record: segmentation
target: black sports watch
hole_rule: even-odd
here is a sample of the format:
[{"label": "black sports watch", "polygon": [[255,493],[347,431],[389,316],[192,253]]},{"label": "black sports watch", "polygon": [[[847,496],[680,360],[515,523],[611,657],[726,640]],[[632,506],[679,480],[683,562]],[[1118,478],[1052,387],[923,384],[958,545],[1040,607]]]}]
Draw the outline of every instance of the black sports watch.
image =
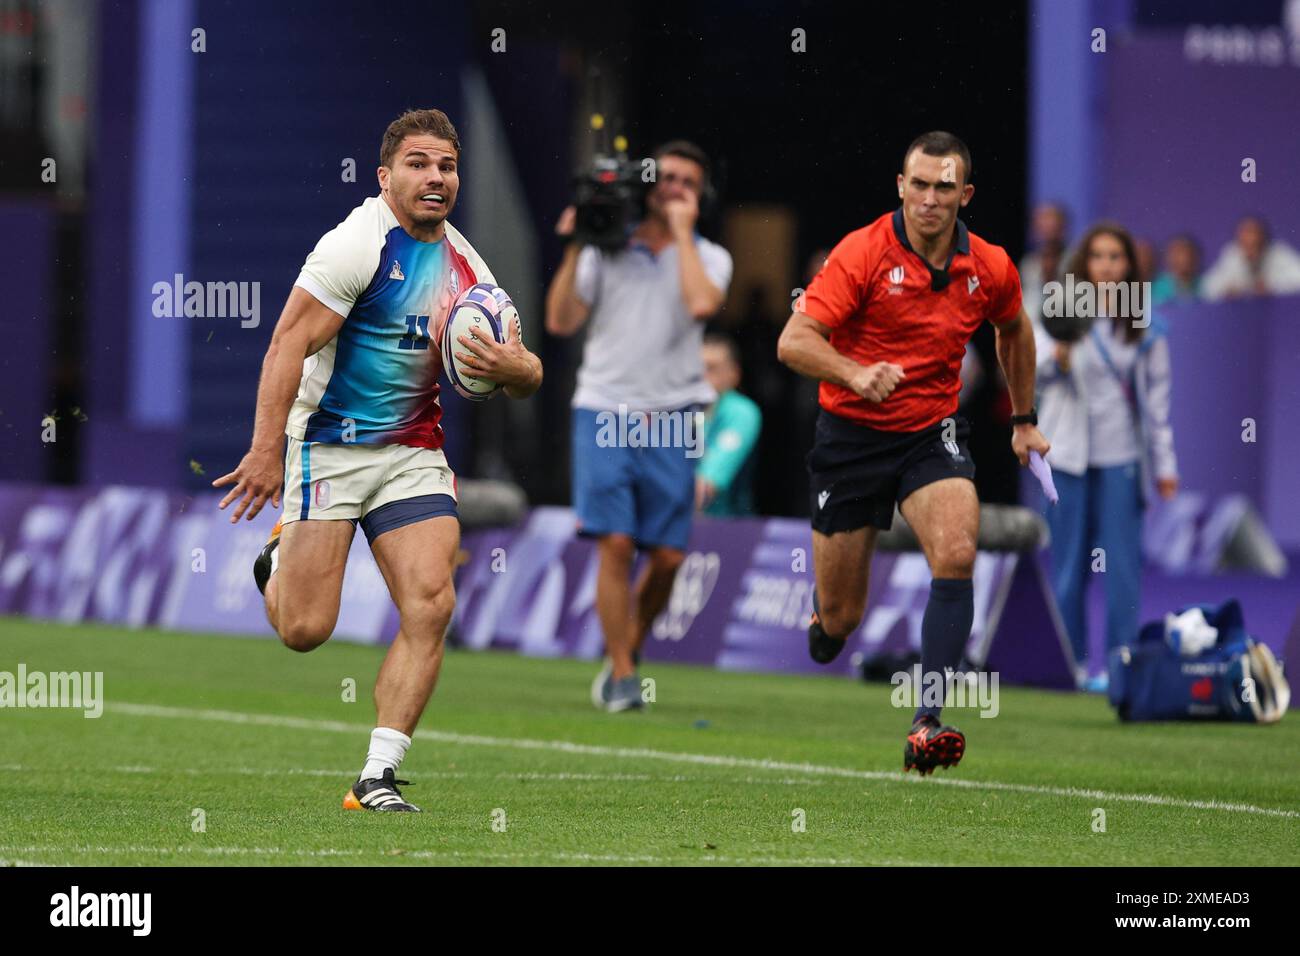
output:
[{"label": "black sports watch", "polygon": [[1038,426],[1038,417],[1035,405],[1029,413],[1021,415],[1012,415],[1009,420],[1011,426],[1024,425],[1029,425]]}]

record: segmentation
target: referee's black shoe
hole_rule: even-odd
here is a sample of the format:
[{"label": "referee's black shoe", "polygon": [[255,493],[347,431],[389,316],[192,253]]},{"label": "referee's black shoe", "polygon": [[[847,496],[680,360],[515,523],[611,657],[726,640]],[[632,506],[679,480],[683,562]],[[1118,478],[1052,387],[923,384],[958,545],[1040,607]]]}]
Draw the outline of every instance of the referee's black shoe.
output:
[{"label": "referee's black shoe", "polygon": [[816,662],[823,665],[831,662],[840,654],[846,643],[846,638],[836,639],[827,634],[821,623],[817,596],[814,590],[813,597],[813,612],[808,629],[809,651],[811,658]]},{"label": "referee's black shoe", "polygon": [[966,741],[963,733],[952,726],[941,725],[938,719],[929,715],[924,715],[914,723],[906,741],[904,755],[904,772],[914,769],[922,776],[930,774],[937,767],[947,768],[958,764],[964,754]]}]

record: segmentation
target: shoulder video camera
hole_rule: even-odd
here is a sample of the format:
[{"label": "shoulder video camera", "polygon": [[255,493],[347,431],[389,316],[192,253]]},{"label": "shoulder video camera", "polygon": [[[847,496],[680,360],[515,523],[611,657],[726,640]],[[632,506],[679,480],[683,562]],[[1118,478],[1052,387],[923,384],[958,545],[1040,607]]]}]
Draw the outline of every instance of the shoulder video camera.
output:
[{"label": "shoulder video camera", "polygon": [[589,169],[580,172],[575,178],[575,198],[576,216],[574,237],[580,243],[610,251],[621,250],[638,220],[644,215],[644,205],[648,184],[643,182],[640,169],[637,164],[623,156],[609,156],[597,155]]}]

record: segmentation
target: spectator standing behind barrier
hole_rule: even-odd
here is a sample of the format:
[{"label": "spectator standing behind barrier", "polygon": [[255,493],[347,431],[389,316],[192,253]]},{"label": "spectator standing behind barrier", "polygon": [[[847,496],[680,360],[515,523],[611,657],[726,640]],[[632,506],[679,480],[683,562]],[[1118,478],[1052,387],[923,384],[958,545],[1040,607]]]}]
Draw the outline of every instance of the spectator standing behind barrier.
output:
[{"label": "spectator standing behind barrier", "polygon": [[[634,226],[625,246],[613,252],[570,244],[546,296],[546,330],[565,337],[589,325],[572,410],[573,503],[581,534],[597,538],[599,558],[595,601],[608,657],[592,688],[592,703],[611,712],[642,707],[636,661],[651,623],[665,607],[688,544],[695,497],[695,465],[701,450],[698,423],[716,396],[703,375],[701,348],[704,320],[721,309],[732,272],[732,259],[724,248],[699,236],[695,228],[709,173],[708,157],[694,144],[674,140],[655,151],[656,178],[645,199],[646,216]],[[629,579],[638,547],[650,558],[633,592]],[[572,206],[562,214],[556,233],[570,237],[576,221]],[[679,436],[664,444],[664,434]]]},{"label": "spectator standing behind barrier", "polygon": [[704,374],[719,397],[705,415],[704,436],[705,450],[698,467],[696,481],[696,508],[711,516],[720,517],[746,516],[754,513],[752,487],[755,448],[762,426],[762,413],[755,402],[738,391],[741,378],[739,355],[734,339],[724,334],[711,333],[705,337],[703,348]]},{"label": "spectator standing behind barrier", "polygon": [[1157,306],[1173,301],[1198,299],[1201,295],[1201,250],[1195,239],[1186,233],[1172,237],[1166,244],[1164,252],[1165,268],[1155,280],[1152,290],[1152,304]]},{"label": "spectator standing behind barrier", "polygon": [[1068,212],[1062,204],[1054,202],[1042,202],[1035,206],[1032,216],[1030,234],[1032,250],[1021,258],[1019,265],[1022,287],[1022,301],[1027,314],[1032,318],[1036,317],[1041,304],[1043,286],[1057,277],[1067,240],[1069,220]]},{"label": "spectator standing behind barrier", "polygon": [[[1106,639],[1108,650],[1137,639],[1140,591],[1142,510],[1153,478],[1161,498],[1171,498],[1177,490],[1177,468],[1169,417],[1171,380],[1168,342],[1158,322],[1150,316],[1122,315],[1116,301],[1098,298],[1099,317],[1077,343],[1055,341],[1036,323],[1040,421],[1054,442],[1050,456],[1060,500],[1045,515],[1050,527],[1053,589],[1075,654],[1079,687],[1098,692],[1106,690],[1106,674],[1087,679],[1088,647],[1085,602],[1087,586],[1094,573],[1101,573],[1106,599]],[[1138,275],[1133,241],[1126,229],[1110,222],[1091,227],[1067,262],[1066,271],[1076,283],[1136,282]]]},{"label": "spectator standing behind barrier", "polygon": [[1149,240],[1134,238],[1135,259],[1137,266],[1137,280],[1143,282],[1154,282],[1158,269],[1155,248]]},{"label": "spectator standing behind barrier", "polygon": [[1268,225],[1260,217],[1248,216],[1239,221],[1234,239],[1225,246],[1219,257],[1204,276],[1203,289],[1206,300],[1216,300],[1242,296],[1287,294],[1300,292],[1300,253],[1284,242],[1272,239]]}]

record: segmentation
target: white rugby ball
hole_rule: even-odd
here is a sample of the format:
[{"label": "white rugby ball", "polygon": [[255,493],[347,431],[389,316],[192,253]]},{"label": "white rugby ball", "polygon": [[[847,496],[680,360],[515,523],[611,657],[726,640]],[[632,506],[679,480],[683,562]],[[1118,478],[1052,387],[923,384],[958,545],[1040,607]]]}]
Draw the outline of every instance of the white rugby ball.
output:
[{"label": "white rugby ball", "polygon": [[457,299],[443,328],[440,343],[443,365],[453,389],[461,396],[472,401],[484,401],[491,397],[500,387],[497,383],[470,376],[471,370],[458,358],[457,354],[470,354],[470,350],[458,341],[460,336],[470,337],[470,329],[476,329],[480,339],[505,343],[508,329],[513,328],[518,336],[519,318],[517,310],[506,291],[489,283],[479,283],[470,287]]}]

